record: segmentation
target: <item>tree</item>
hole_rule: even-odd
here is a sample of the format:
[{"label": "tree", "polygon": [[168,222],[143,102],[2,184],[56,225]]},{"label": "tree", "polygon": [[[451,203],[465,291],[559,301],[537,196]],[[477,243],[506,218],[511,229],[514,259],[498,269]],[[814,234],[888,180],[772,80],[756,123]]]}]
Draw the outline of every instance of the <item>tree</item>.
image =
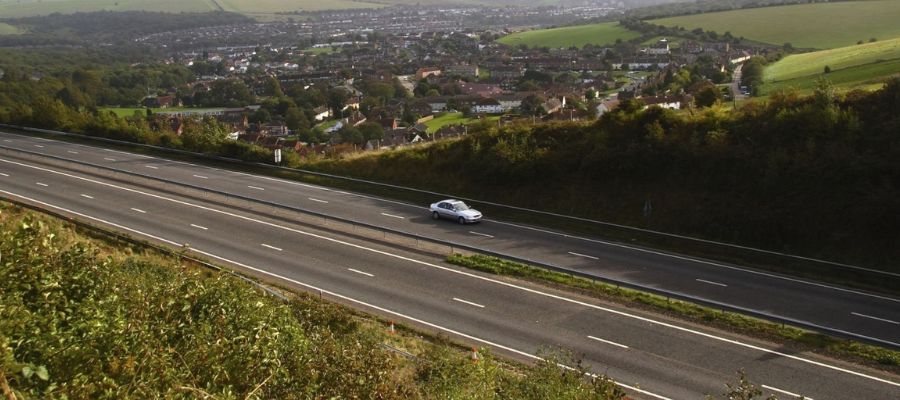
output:
[{"label": "tree", "polygon": [[542,105],[546,101],[542,96],[536,95],[529,95],[522,99],[521,103],[520,108],[523,114],[530,115],[539,115],[543,114],[543,110]]},{"label": "tree", "polygon": [[715,104],[721,100],[722,96],[721,91],[714,85],[710,83],[710,84],[705,85],[701,88],[695,93],[695,104],[698,108],[702,108],[709,107]]},{"label": "tree", "polygon": [[355,127],[351,126],[345,126],[338,131],[338,135],[342,143],[351,143],[361,145],[363,142],[364,137],[361,131]]},{"label": "tree", "polygon": [[288,108],[285,114],[285,122],[288,128],[295,131],[302,129],[308,129],[310,124],[304,112],[300,109],[296,107]]},{"label": "tree", "polygon": [[829,74],[831,71],[831,70],[830,66],[826,65],[824,68],[824,72],[825,74]]},{"label": "tree", "polygon": [[363,142],[367,142],[370,140],[379,140],[383,138],[383,127],[379,124],[372,122],[365,122],[359,126],[358,130],[362,133]]},{"label": "tree", "polygon": [[183,132],[181,136],[184,146],[189,150],[200,152],[213,152],[217,151],[219,147],[227,138],[228,133],[224,126],[218,123],[214,118],[209,117],[199,121],[190,119],[185,119]]},{"label": "tree", "polygon": [[271,115],[269,111],[264,108],[260,108],[248,116],[248,121],[252,123],[268,123],[271,119]]}]

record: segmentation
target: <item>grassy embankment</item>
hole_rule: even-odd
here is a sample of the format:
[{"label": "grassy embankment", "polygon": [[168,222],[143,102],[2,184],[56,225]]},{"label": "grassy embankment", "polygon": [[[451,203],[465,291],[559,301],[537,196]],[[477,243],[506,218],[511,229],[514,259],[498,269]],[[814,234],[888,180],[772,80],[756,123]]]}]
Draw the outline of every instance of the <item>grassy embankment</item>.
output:
[{"label": "grassy embankment", "polygon": [[21,34],[23,31],[19,28],[15,26],[4,23],[0,23],[0,35],[12,35]]},{"label": "grassy embankment", "polygon": [[[478,118],[466,117],[460,112],[455,113],[445,113],[436,117],[433,119],[425,122],[424,125],[426,125],[428,133],[433,133],[443,127],[449,125],[461,125],[459,124],[470,125],[480,121]],[[487,121],[497,121],[500,116],[487,116]]]},{"label": "grassy embankment", "polygon": [[641,36],[639,32],[632,31],[620,26],[618,22],[601,23],[585,25],[527,31],[513,34],[497,39],[500,43],[511,46],[526,45],[530,47],[536,47],[567,48],[573,46],[582,47],[587,44],[602,45],[612,44],[618,39],[627,40]]},{"label": "grassy embankment", "polygon": [[[622,393],[607,381],[585,382],[581,371],[563,371],[548,361],[533,367],[503,364],[483,350],[479,363],[472,363],[465,354],[441,338],[430,342],[402,328],[396,336],[387,333],[383,322],[311,296],[287,294],[290,300],[284,302],[229,274],[196,268],[179,259],[136,245],[122,243],[72,226],[59,220],[0,202],[0,281],[4,282],[0,297],[0,384],[8,384],[17,398],[191,398],[371,398],[394,399],[494,398],[498,392],[508,394],[510,398],[539,399],[547,398],[618,399]],[[413,355],[411,359],[392,349],[400,349]]]},{"label": "grassy embankment", "polygon": [[890,0],[871,0],[808,4],[747,9],[699,14],[652,20],[648,22],[658,25],[683,27],[689,30],[700,28],[721,33],[729,32],[736,37],[744,37],[751,40],[778,45],[790,43],[797,48],[807,48],[826,49],[852,45],[860,40],[867,41],[872,37],[882,40],[900,37],[900,1]]},{"label": "grassy embankment", "polygon": [[[900,38],[895,39],[814,52],[792,55],[770,65],[764,70],[764,84],[761,94],[766,94],[783,89],[796,89],[802,93],[810,93],[820,78],[828,79],[838,90],[865,89],[878,89],[886,77],[900,74]],[[827,65],[830,69],[830,73],[823,72]]]},{"label": "grassy embankment", "polygon": [[624,288],[531,266],[482,255],[466,256],[455,254],[447,258],[448,262],[483,272],[522,279],[545,284],[555,285],[584,292],[595,297],[631,305],[637,305],[653,311],[675,316],[679,318],[759,338],[776,341],[798,351],[814,351],[855,361],[896,372],[900,371],[900,352],[811,332],[734,313],[727,313],[714,309],[643,292]]}]

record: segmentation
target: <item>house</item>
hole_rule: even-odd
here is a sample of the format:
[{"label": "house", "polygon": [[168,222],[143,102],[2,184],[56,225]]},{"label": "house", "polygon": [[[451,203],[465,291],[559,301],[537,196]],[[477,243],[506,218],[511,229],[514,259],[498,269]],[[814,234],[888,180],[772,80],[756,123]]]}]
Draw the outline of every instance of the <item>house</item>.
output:
[{"label": "house", "polygon": [[618,100],[605,100],[596,105],[596,117],[599,118],[604,114],[614,109],[618,106],[619,102]]},{"label": "house", "polygon": [[504,80],[516,80],[520,78],[525,74],[526,70],[520,65],[514,65],[510,66],[501,66],[490,69],[491,78],[497,80],[503,81]]},{"label": "house", "polygon": [[398,127],[398,122],[396,118],[384,118],[386,119],[381,119],[377,121],[376,121],[385,131],[390,130],[396,130]]},{"label": "house", "polygon": [[289,134],[289,130],[285,124],[281,122],[277,122],[279,123],[274,123],[266,124],[260,127],[260,131],[269,135],[274,136],[285,136]]},{"label": "house", "polygon": [[342,107],[341,111],[355,110],[359,110],[360,104],[359,100],[356,98],[352,98],[345,101],[343,108]]},{"label": "house", "polygon": [[167,95],[165,96],[148,97],[143,100],[142,105],[149,108],[158,108],[179,107],[183,104],[172,95]]},{"label": "house", "polygon": [[657,106],[666,109],[680,109],[682,99],[677,96],[651,96],[647,97],[642,97],[639,99],[645,103],[644,110],[652,106]]},{"label": "house", "polygon": [[332,116],[332,112],[331,109],[325,106],[320,106],[313,109],[314,119],[316,121],[322,121]]},{"label": "house", "polygon": [[503,91],[500,85],[483,83],[473,83],[460,81],[458,83],[463,93],[470,95],[485,97],[489,97],[501,94]]},{"label": "house", "polygon": [[649,47],[641,50],[645,53],[649,55],[669,55],[670,51],[669,45],[667,39],[662,38],[655,44]]},{"label": "house", "polygon": [[530,93],[515,93],[511,94],[505,94],[494,96],[492,97],[499,102],[503,111],[509,111],[517,109],[521,106],[522,100]]},{"label": "house", "polygon": [[479,70],[478,66],[474,65],[461,64],[459,65],[453,65],[447,66],[443,72],[446,75],[452,76],[467,77],[477,77],[479,74]]},{"label": "house", "polygon": [[545,114],[551,114],[558,111],[565,105],[564,101],[565,100],[561,101],[555,98],[552,98],[541,104],[541,108],[542,108]]},{"label": "house", "polygon": [[416,78],[419,80],[425,79],[431,76],[440,76],[442,73],[441,69],[437,67],[425,67],[419,69],[416,73]]},{"label": "house", "polygon": [[476,113],[487,114],[498,114],[504,111],[503,107],[499,101],[495,99],[491,98],[483,98],[477,101],[476,101],[473,107],[473,111]]},{"label": "house", "polygon": [[344,125],[357,127],[367,121],[367,117],[358,111],[354,111],[351,115],[343,120]]}]

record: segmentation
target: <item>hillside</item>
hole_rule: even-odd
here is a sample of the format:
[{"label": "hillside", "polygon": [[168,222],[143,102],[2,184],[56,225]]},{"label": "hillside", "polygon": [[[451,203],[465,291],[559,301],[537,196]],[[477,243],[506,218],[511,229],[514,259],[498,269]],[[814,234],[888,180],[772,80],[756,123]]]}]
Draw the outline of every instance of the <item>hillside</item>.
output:
[{"label": "hillside", "polygon": [[797,48],[827,49],[847,46],[874,38],[881,40],[900,37],[900,1],[890,0],[867,0],[795,5],[746,9],[681,16],[647,21],[657,25],[682,27],[688,30],[700,28],[721,33],[729,32],[736,37],[744,37],[751,40],[778,45],[790,43]]},{"label": "hillside", "polygon": [[[767,67],[764,71],[764,85],[761,90],[763,94],[782,89],[793,88],[805,92],[811,91],[815,86],[817,79],[826,78],[839,89],[844,90],[877,86],[887,77],[900,74],[900,38],[815,52],[791,55]],[[831,70],[828,74],[824,72],[826,66]]]},{"label": "hillside", "polygon": [[511,46],[526,45],[530,47],[549,47],[553,48],[574,46],[581,47],[587,44],[602,45],[612,44],[618,39],[627,40],[638,37],[640,33],[632,31],[620,26],[618,22],[607,22],[594,24],[527,31],[508,35],[499,39],[500,43]]},{"label": "hillside", "polygon": [[[896,184],[900,178],[900,127],[900,78],[881,90],[844,99],[826,92],[813,97],[786,96],[749,104],[734,114],[724,107],[688,114],[652,108],[642,112],[639,105],[626,102],[593,124],[520,125],[499,130],[487,124],[459,141],[437,142],[433,146],[308,163],[302,167],[457,195],[728,242],[816,257],[897,269],[896,260],[900,254],[900,188]],[[652,203],[652,216],[643,213],[647,202]]]},{"label": "hillside", "polygon": [[[607,380],[586,381],[580,370],[564,371],[549,362],[520,368],[498,362],[485,351],[477,364],[444,341],[426,342],[413,335],[388,335],[382,324],[370,317],[356,315],[344,308],[303,294],[286,303],[231,275],[199,271],[172,258],[117,243],[87,238],[60,221],[0,202],[0,283],[0,391],[5,399],[22,398],[172,398],[281,399],[320,398],[397,399],[498,398],[498,392],[515,399],[619,399],[624,394]],[[410,360],[384,346],[400,347],[418,357]]]},{"label": "hillside", "polygon": [[[0,0],[0,18],[16,18],[48,15],[55,12],[66,14],[81,12],[108,11],[147,11],[177,13],[184,12],[201,12],[228,11],[269,20],[277,13],[301,11],[378,8],[394,4],[421,5],[439,5],[447,3],[439,0],[333,0],[325,1],[303,0],[135,0]],[[454,0],[453,4],[507,4],[502,1],[482,0]]]}]

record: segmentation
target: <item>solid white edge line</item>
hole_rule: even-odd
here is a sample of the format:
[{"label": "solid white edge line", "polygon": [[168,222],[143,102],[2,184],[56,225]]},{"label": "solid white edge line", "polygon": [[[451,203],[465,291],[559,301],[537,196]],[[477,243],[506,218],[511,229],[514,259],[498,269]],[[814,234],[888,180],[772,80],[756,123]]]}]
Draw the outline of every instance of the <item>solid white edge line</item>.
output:
[{"label": "solid white edge line", "polygon": [[308,197],[308,200],[321,203],[329,203],[329,201],[318,199],[310,197]]},{"label": "solid white edge line", "polygon": [[592,259],[594,260],[598,260],[599,258],[597,257],[584,254],[573,252],[569,251],[568,254],[575,256]]},{"label": "solid white edge line", "polygon": [[[574,235],[503,221],[485,219],[485,221],[544,233],[556,236],[613,246],[641,252],[693,262],[778,279],[869,297],[900,303],[900,298],[895,298],[814,282],[728,265],[705,260],[672,254],[595,239]],[[240,175],[293,185],[306,187],[326,191],[333,191],[335,190],[329,188],[276,178],[204,166],[197,166],[202,168],[233,173]],[[196,166],[197,165],[160,157],[153,157],[135,153],[107,149],[81,144],[75,144],[78,146],[98,150],[106,150],[138,157],[161,160],[174,163]],[[341,191],[335,191],[337,193],[352,195],[379,201],[421,209],[428,208],[408,203],[356,193],[352,193]],[[44,141],[52,140],[7,132],[2,133]]]},{"label": "solid white edge line", "polygon": [[622,348],[628,349],[630,347],[628,346],[611,341],[593,336],[589,335],[587,337],[591,339]]},{"label": "solid white edge line", "polygon": [[[544,359],[532,354],[454,330],[449,328],[382,307],[367,303],[341,294],[257,268],[194,248],[188,250],[196,253],[279,279],[334,297],[358,304],[368,308],[386,313],[464,338],[475,341],[538,361],[544,361]],[[144,236],[177,247],[182,247],[183,244],[127,227],[74,211],[0,189],[0,193],[15,196],[39,204],[66,212]],[[637,387],[612,380],[618,385],[629,390],[662,400],[674,400]],[[559,367],[573,371],[572,367],[558,363]],[[598,377],[598,374],[588,374],[593,377]]]},{"label": "solid white edge line", "polygon": [[490,238],[494,238],[494,236],[492,235],[481,233],[473,231],[469,231],[469,233],[476,235],[485,237]]},{"label": "solid white edge line", "polygon": [[86,198],[91,199],[95,198],[91,196],[86,194],[80,194],[80,196]]},{"label": "solid white edge line", "polygon": [[864,314],[853,312],[851,312],[851,314],[859,317],[867,318],[880,321],[897,325],[900,325],[900,322],[895,321],[887,319],[876,317]]},{"label": "solid white edge line", "polygon": [[485,308],[485,306],[477,303],[472,302],[458,298],[454,297],[455,298],[451,298],[455,301],[467,304],[473,306],[481,308]]},{"label": "solid white edge line", "polygon": [[206,227],[194,224],[190,224],[190,226],[196,228],[204,230],[208,230],[208,228]]},{"label": "solid white edge line", "polygon": [[146,211],[139,209],[135,208],[131,208],[131,210],[144,214],[146,213]]},{"label": "solid white edge line", "polygon": [[698,278],[694,280],[696,281],[709,284],[723,287],[727,287],[729,285],[725,284]]},{"label": "solid white edge line", "polygon": [[380,214],[385,216],[400,219],[405,219],[405,217],[391,214],[382,212]]},{"label": "solid white edge line", "polygon": [[370,277],[374,277],[374,275],[373,274],[362,271],[352,268],[346,268],[350,271],[355,273],[364,275]]},{"label": "solid white edge line", "polygon": [[283,251],[283,249],[273,246],[263,243],[262,242],[261,246],[274,250],[279,251]]},{"label": "solid white edge line", "polygon": [[[782,357],[887,384],[896,387],[900,387],[900,383],[817,361],[804,358],[783,352],[718,336],[704,332],[605,307],[517,285],[468,272],[447,267],[371,248],[341,240],[304,231],[208,207],[116,185],[49,169],[8,160],[0,158],[0,162],[16,165],[47,172],[147,196],[208,211],[273,227],[307,236],[414,263],[520,290],[526,292],[622,316],[654,324],[687,333]],[[0,193],[10,193],[1,190]]]},{"label": "solid white edge line", "polygon": [[814,399],[810,397],[804,396],[787,391],[763,384],[764,385],[759,385],[763,388],[774,391],[782,393],[792,397],[798,398],[798,399],[802,397],[803,399],[808,400],[814,400]]}]

